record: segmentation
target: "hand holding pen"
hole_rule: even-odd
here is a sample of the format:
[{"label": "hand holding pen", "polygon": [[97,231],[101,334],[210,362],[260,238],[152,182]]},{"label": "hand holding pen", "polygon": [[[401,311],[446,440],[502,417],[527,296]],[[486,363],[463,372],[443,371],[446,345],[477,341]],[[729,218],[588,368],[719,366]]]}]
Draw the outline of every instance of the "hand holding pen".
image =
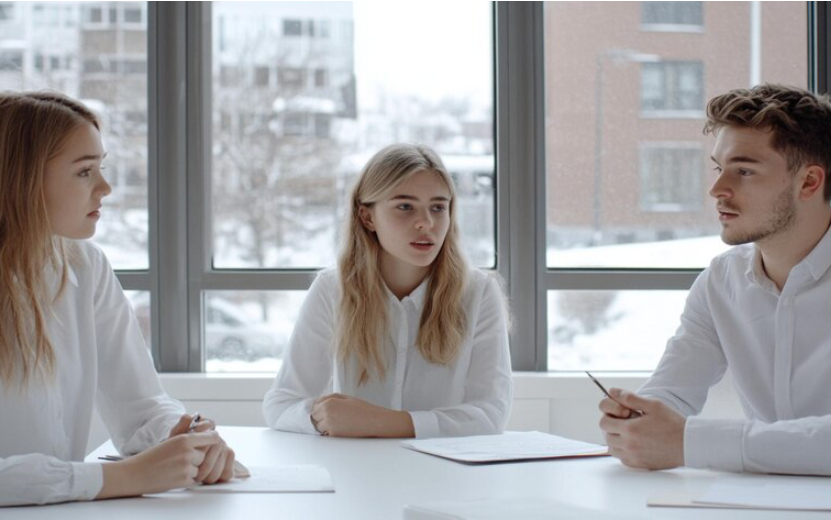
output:
[{"label": "hand holding pen", "polygon": [[594,383],[606,396],[609,399],[618,405],[629,411],[628,417],[620,417],[623,418],[635,418],[639,417],[643,415],[642,411],[633,409],[628,407],[623,404],[617,399],[614,398],[598,380],[587,371],[585,372],[588,376]]}]

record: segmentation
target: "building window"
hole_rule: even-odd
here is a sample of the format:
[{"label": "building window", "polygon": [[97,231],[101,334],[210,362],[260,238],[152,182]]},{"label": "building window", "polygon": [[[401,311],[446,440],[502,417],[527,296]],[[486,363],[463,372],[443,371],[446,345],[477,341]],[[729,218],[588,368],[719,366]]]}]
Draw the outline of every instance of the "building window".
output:
[{"label": "building window", "polygon": [[284,19],[283,22],[283,35],[287,37],[295,37],[302,36],[302,29],[303,23],[301,20],[291,19]]},{"label": "building window", "polygon": [[301,68],[291,67],[280,67],[278,70],[278,83],[280,88],[295,89],[301,89],[305,87],[305,70]]},{"label": "building window", "polygon": [[330,137],[332,116],[328,114],[315,114],[314,119],[314,134],[316,138],[323,139],[327,139]]},{"label": "building window", "polygon": [[325,69],[315,69],[314,74],[314,86],[320,88],[324,88],[328,86],[328,71]]},{"label": "building window", "polygon": [[703,66],[701,62],[695,61],[665,61],[656,63],[642,63],[641,68],[641,113],[680,112],[693,112],[697,117],[704,107],[703,80]]},{"label": "building window", "polygon": [[645,143],[641,145],[639,154],[640,174],[640,204],[642,210],[653,212],[671,212],[700,211],[703,206],[703,153],[700,143]]},{"label": "building window", "polygon": [[668,2],[660,1],[650,2],[641,2],[642,10],[642,29],[657,31],[700,31],[703,26],[703,2],[695,1],[684,1]]},{"label": "building window", "polygon": [[269,82],[270,72],[268,67],[262,66],[258,66],[254,68],[254,87],[269,87]]},{"label": "building window", "polygon": [[101,7],[89,7],[84,10],[84,20],[86,24],[93,25],[102,25],[104,22],[103,15],[103,11]]},{"label": "building window", "polygon": [[123,20],[124,24],[143,24],[143,10],[139,7],[123,7]]},{"label": "building window", "polygon": [[13,20],[15,12],[15,4],[8,2],[0,3],[0,21],[5,20]]},{"label": "building window", "polygon": [[22,51],[0,51],[0,70],[9,71],[18,71],[22,69],[23,55]]},{"label": "building window", "polygon": [[284,117],[283,128],[283,134],[286,136],[303,136],[307,134],[307,114],[303,113],[286,113]]}]

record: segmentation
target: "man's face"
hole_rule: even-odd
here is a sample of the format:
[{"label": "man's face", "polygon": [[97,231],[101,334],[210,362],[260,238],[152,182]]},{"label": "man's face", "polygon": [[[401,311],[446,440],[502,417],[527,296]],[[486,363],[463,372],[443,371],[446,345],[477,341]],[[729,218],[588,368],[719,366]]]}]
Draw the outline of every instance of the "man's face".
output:
[{"label": "man's face", "polygon": [[722,230],[721,237],[726,244],[735,245],[753,242],[769,242],[787,231],[795,222],[797,209],[796,198],[795,175],[787,170],[787,159],[771,146],[772,132],[754,129],[725,126],[719,132],[712,156],[718,176],[710,190],[710,195],[716,199]]}]

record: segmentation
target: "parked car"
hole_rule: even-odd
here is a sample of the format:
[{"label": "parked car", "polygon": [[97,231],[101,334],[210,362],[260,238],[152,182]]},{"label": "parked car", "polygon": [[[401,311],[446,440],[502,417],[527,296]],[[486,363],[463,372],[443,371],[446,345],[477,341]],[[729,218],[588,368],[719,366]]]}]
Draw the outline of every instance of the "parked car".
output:
[{"label": "parked car", "polygon": [[[253,320],[232,303],[224,299],[214,297],[206,299],[205,332],[206,358],[232,359],[249,361],[269,357],[280,357],[282,353],[282,345],[277,341],[278,335],[268,324]],[[138,292],[131,300],[145,338],[149,341],[150,324],[149,303],[149,292]]]}]

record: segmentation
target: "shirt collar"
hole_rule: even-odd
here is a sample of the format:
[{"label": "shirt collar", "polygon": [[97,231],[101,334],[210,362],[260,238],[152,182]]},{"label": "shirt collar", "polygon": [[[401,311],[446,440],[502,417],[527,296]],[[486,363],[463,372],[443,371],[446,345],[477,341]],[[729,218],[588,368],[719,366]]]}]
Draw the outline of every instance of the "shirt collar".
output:
[{"label": "shirt collar", "polygon": [[384,286],[391,301],[395,304],[402,305],[410,301],[417,308],[422,308],[428,284],[429,284],[430,276],[426,276],[419,286],[416,288],[408,295],[399,301],[398,299],[385,284]]},{"label": "shirt collar", "polygon": [[823,237],[813,249],[798,265],[803,264],[814,280],[819,280],[828,270],[831,265],[831,227],[826,232]]},{"label": "shirt collar", "polygon": [[[831,265],[831,228],[828,229],[822,238],[806,257],[792,268],[793,273],[799,266],[800,270],[807,271],[815,281],[820,279],[828,270]],[[762,286],[766,286],[773,283],[766,274],[762,264],[761,251],[754,243],[753,250],[753,257],[746,272],[746,276],[749,281]]]}]

